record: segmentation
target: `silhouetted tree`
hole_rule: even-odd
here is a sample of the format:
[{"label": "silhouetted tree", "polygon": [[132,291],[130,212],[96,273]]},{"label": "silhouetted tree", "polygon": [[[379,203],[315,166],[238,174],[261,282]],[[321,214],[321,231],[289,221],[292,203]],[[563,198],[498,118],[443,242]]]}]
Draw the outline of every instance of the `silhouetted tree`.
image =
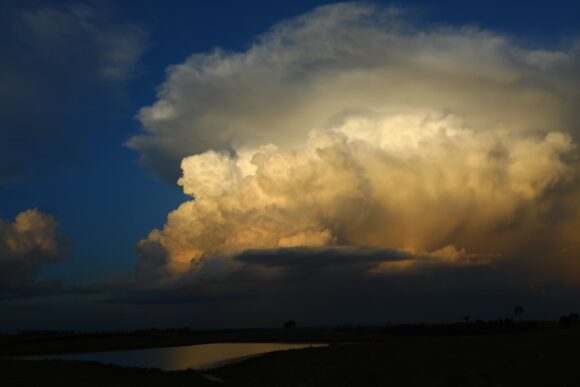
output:
[{"label": "silhouetted tree", "polygon": [[466,324],[467,323],[470,321],[471,317],[472,316],[468,314],[466,315],[465,315],[462,317]]},{"label": "silhouetted tree", "polygon": [[520,320],[522,315],[523,315],[524,310],[522,306],[515,306],[513,309],[516,320]]},{"label": "silhouetted tree", "polygon": [[284,323],[284,328],[289,329],[295,328],[297,325],[296,321],[292,320],[289,320]]}]

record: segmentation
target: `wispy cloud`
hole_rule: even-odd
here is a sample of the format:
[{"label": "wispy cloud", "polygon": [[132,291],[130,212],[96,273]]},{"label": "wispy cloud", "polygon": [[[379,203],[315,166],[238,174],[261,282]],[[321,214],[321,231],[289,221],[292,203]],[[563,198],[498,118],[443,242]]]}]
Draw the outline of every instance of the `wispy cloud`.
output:
[{"label": "wispy cloud", "polygon": [[47,6],[22,10],[19,15],[20,19],[17,27],[25,40],[39,51],[47,55],[47,59],[64,63],[69,62],[84,63],[97,62],[96,70],[98,75],[104,80],[113,81],[122,81],[132,77],[141,58],[149,46],[149,36],[146,30],[138,24],[112,19],[110,13],[104,10],[79,3],[66,6]]},{"label": "wispy cloud", "polygon": [[2,57],[0,64],[0,117],[0,189],[53,172],[81,164],[88,158],[88,138],[94,133],[89,133],[86,119],[100,106],[111,105],[113,95],[120,95],[129,82],[141,73],[140,61],[149,46],[149,34],[143,26],[133,22],[119,19],[114,13],[95,4],[91,6],[78,3],[47,4],[34,6],[29,2],[4,2],[0,7],[0,34],[4,37],[0,42]]}]

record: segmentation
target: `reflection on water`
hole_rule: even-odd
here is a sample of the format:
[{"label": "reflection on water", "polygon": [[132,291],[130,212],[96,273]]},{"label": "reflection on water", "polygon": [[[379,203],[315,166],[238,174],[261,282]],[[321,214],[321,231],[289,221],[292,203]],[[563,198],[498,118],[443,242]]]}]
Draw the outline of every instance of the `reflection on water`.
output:
[{"label": "reflection on water", "polygon": [[70,354],[44,356],[28,357],[28,359],[53,359],[95,361],[107,364],[113,364],[128,367],[134,367],[157,368],[165,370],[204,369],[214,368],[250,357],[269,352],[293,349],[324,346],[327,344],[297,344],[275,343],[213,343],[187,346],[118,351]]}]

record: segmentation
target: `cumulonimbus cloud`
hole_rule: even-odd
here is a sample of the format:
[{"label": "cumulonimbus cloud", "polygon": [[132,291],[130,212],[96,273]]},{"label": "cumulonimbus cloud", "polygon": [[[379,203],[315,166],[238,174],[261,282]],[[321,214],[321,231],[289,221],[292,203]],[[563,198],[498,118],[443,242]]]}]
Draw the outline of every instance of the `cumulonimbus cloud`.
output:
[{"label": "cumulonimbus cloud", "polygon": [[57,223],[52,216],[34,209],[29,209],[18,214],[12,223],[0,219],[0,289],[13,289],[31,285],[33,278],[43,266],[60,261],[66,257],[66,247],[69,241],[59,233]]},{"label": "cumulonimbus cloud", "polygon": [[392,249],[452,264],[469,261],[470,254],[479,253],[493,260],[503,256],[542,258],[574,265],[574,252],[580,251],[574,231],[580,223],[578,189],[579,75],[574,71],[580,62],[578,44],[565,51],[523,47],[502,34],[465,27],[417,28],[397,10],[351,3],[321,7],[301,17],[277,24],[244,52],[212,51],[191,56],[185,63],[171,67],[156,103],[141,110],[139,117],[147,133],[133,137],[128,145],[141,152],[142,161],[162,177],[172,179],[180,162],[183,176],[177,182],[192,199],[170,213],[163,230],[154,230],[137,246],[143,270],[181,273],[191,270],[191,265],[225,255],[236,256],[247,250],[307,247],[358,246]]}]

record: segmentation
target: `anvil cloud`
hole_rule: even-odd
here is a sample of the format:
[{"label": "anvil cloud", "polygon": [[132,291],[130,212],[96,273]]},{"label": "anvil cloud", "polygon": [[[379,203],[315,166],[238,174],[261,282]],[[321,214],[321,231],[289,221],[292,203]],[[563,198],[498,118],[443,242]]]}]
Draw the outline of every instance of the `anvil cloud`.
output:
[{"label": "anvil cloud", "polygon": [[[128,145],[141,152],[142,162],[165,180],[177,177],[180,163],[183,175],[177,182],[191,199],[169,214],[167,223],[138,244],[141,273],[185,273],[224,255],[238,257],[246,251],[307,247],[320,249],[341,246],[387,249],[449,265],[469,264],[483,256],[486,263],[509,257],[577,269],[576,256],[580,249],[575,229],[580,226],[577,140],[580,127],[580,79],[576,71],[580,63],[579,44],[563,51],[523,46],[503,34],[462,26],[417,27],[400,10],[361,4],[340,4],[322,7],[300,17],[275,25],[244,52],[215,51],[192,55],[185,63],[170,67],[156,103],[141,110],[139,116],[146,133],[132,138]],[[400,261],[381,264],[374,271],[401,269]],[[348,252],[356,260],[356,248]]]}]

